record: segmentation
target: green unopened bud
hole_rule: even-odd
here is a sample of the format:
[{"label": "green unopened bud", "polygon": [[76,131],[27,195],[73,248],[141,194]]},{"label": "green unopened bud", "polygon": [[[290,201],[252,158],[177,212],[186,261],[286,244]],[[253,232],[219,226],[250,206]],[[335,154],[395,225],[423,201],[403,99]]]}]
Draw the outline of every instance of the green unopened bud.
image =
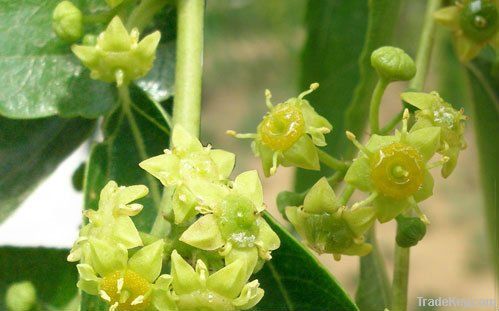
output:
[{"label": "green unopened bud", "polygon": [[493,37],[499,29],[499,16],[498,9],[494,1],[473,0],[468,2],[461,12],[459,21],[461,28],[465,34],[467,36],[476,42],[483,42]]},{"label": "green unopened bud", "polygon": [[6,293],[6,303],[8,310],[13,311],[27,311],[32,310],[36,303],[36,290],[31,282],[26,281],[13,284],[9,287]]},{"label": "green unopened bud", "polygon": [[69,1],[61,1],[56,7],[53,13],[52,20],[52,25],[53,29],[57,36],[64,40],[69,42],[73,42],[79,39],[82,35],[83,30],[82,13],[74,4]]},{"label": "green unopened bud", "polygon": [[400,215],[396,219],[398,224],[397,228],[396,241],[399,246],[405,248],[415,246],[421,240],[422,240],[426,233],[426,226],[424,222],[420,218],[414,217],[405,217]]},{"label": "green unopened bud", "polygon": [[411,57],[399,48],[388,46],[387,46],[376,49],[371,55],[371,63],[381,78],[390,81],[406,81],[412,79],[416,72],[416,67],[414,62]]}]

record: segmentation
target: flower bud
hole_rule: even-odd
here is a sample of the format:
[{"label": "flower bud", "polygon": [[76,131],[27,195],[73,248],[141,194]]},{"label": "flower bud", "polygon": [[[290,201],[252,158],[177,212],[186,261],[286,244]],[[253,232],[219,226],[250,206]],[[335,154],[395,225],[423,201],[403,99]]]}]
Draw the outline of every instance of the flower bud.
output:
[{"label": "flower bud", "polygon": [[82,13],[74,4],[69,1],[61,1],[56,7],[53,13],[52,20],[52,25],[53,29],[57,36],[64,40],[69,42],[73,42],[79,39],[82,35],[83,30]]},{"label": "flower bud", "polygon": [[426,226],[420,218],[416,217],[407,217],[400,215],[396,218],[398,224],[397,228],[396,241],[399,246],[405,248],[415,246],[421,240],[422,240],[426,233]]},{"label": "flower bud", "polygon": [[31,282],[27,281],[22,282],[14,283],[8,289],[6,293],[6,304],[8,309],[12,311],[27,311],[31,310],[35,306],[36,300],[36,290]]},{"label": "flower bud", "polygon": [[416,72],[416,67],[414,62],[411,57],[399,48],[388,46],[384,46],[374,51],[371,55],[371,63],[381,78],[387,81],[406,81],[412,79]]}]

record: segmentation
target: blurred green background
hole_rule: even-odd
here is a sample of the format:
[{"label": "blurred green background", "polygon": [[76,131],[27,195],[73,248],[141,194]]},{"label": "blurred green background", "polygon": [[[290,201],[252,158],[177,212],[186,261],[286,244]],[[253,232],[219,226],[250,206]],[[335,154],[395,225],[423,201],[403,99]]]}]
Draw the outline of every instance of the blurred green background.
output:
[{"label": "blurred green background", "polygon": [[[224,134],[227,129],[233,129],[239,132],[254,132],[257,124],[266,111],[263,94],[266,88],[271,89],[275,103],[299,94],[302,65],[302,49],[307,37],[304,23],[307,4],[306,0],[217,0],[207,2],[202,133],[204,142],[212,144],[219,148],[235,151],[238,156],[236,172],[260,167],[259,161],[252,155],[249,141],[236,140]],[[432,297],[495,298],[493,269],[489,259],[476,149],[472,120],[467,125],[466,138],[469,146],[461,155],[459,165],[451,177],[446,180],[436,176],[435,196],[421,204],[431,221],[427,237],[412,250],[410,278],[409,303],[412,310],[423,310],[416,306],[418,296]],[[461,67],[454,58],[448,34],[440,29],[437,34],[440,39],[434,50],[426,90],[439,90],[443,97],[458,107],[463,106],[467,109],[467,93],[463,83],[463,76]],[[402,6],[394,36],[393,42],[414,57],[417,46],[426,1],[404,0]],[[359,259],[352,257],[343,257],[340,262],[335,262],[331,256],[320,256],[322,260],[353,297],[357,284]],[[280,168],[274,177],[265,180],[266,201],[272,214],[284,223],[275,206],[275,198],[280,191],[293,189],[294,173],[292,169]],[[393,263],[394,223],[378,226],[378,238],[390,276]],[[400,110],[399,94],[407,87],[406,83],[395,83],[389,87],[382,106],[382,120],[387,120]],[[330,140],[344,134],[334,130]],[[439,76],[438,72],[446,72],[445,80]]]}]

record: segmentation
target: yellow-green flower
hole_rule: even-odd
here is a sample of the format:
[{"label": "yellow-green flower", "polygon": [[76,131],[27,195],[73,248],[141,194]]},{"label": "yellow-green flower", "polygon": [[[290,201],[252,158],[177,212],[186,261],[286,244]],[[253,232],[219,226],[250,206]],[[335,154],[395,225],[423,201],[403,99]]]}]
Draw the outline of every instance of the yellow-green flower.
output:
[{"label": "yellow-green flower", "polygon": [[257,304],[262,298],[264,294],[263,289],[259,288],[259,284],[257,280],[247,283],[248,279],[245,273],[245,265],[242,260],[237,260],[223,268],[210,275],[207,266],[200,260],[197,261],[195,269],[188,263],[174,250],[171,257],[172,262],[171,267],[172,287],[176,297],[176,302],[178,309],[167,309],[170,310],[193,311],[217,311],[248,310]]},{"label": "yellow-green flower", "polygon": [[[223,189],[226,182],[233,169],[235,162],[235,154],[222,150],[212,149],[211,146],[203,147],[199,140],[190,134],[181,126],[174,126],[171,143],[172,145],[171,150],[166,149],[164,154],[150,158],[140,163],[139,166],[160,180],[164,186],[175,187],[173,198],[174,203],[173,208],[175,219],[175,223],[181,223],[191,218],[196,215],[202,206],[211,203],[207,201],[199,202],[197,193],[192,193],[194,192],[193,186],[202,181],[213,182],[217,183],[217,187]],[[197,191],[204,191],[202,188]],[[209,196],[208,193],[205,198]]]},{"label": "yellow-green flower", "polygon": [[321,178],[310,190],[306,195],[302,206],[288,206],[285,211],[287,217],[297,231],[305,240],[310,247],[320,254],[325,253],[331,253],[338,261],[341,257],[341,254],[363,256],[368,254],[372,248],[370,244],[364,243],[363,235],[372,225],[376,217],[375,209],[371,206],[365,206],[354,209],[349,209],[341,205],[333,190],[325,178]]},{"label": "yellow-green flower", "polygon": [[114,181],[110,181],[102,190],[100,194],[99,207],[97,211],[93,210],[85,210],[84,215],[89,219],[89,223],[85,225],[81,228],[79,238],[75,243],[67,259],[72,262],[81,260],[86,263],[85,257],[89,254],[88,241],[91,237],[105,240],[114,243],[122,245],[126,249],[130,249],[142,245],[142,241],[136,228],[130,216],[135,216],[142,210],[143,206],[137,203],[130,203],[147,195],[148,191],[147,187],[140,185],[136,185],[127,187],[119,186]]},{"label": "yellow-green flower", "polygon": [[115,16],[109,24],[106,30],[99,35],[95,46],[79,45],[73,45],[72,50],[77,57],[81,60],[83,64],[91,70],[91,78],[100,80],[111,83],[116,82],[118,86],[122,85],[146,75],[152,67],[155,58],[155,54],[160,38],[160,32],[158,31],[148,35],[139,42],[139,33],[137,29],[134,29],[129,33],[118,16]]},{"label": "yellow-green flower", "polygon": [[428,93],[406,92],[401,95],[403,100],[419,109],[415,114],[417,122],[411,127],[411,132],[428,127],[440,127],[441,131],[440,140],[440,146],[437,152],[449,158],[449,160],[443,164],[441,171],[442,176],[446,178],[450,175],[456,166],[460,151],[466,148],[466,143],[464,139],[464,132],[465,126],[464,122],[467,118],[464,114],[463,110],[456,110],[448,103],[440,97],[438,93],[434,92]]},{"label": "yellow-green flower", "polygon": [[271,102],[271,94],[269,90],[266,90],[266,103],[269,111],[257,127],[257,133],[253,134],[238,134],[233,131],[227,131],[227,133],[238,138],[247,138],[254,139],[252,146],[253,151],[255,155],[261,158],[263,169],[266,176],[273,175],[279,165],[286,166],[294,166],[312,170],[319,170],[320,166],[318,152],[316,146],[326,146],[324,134],[329,133],[332,129],[332,125],[323,117],[319,115],[304,97],[319,87],[319,83],[313,83],[308,90],[302,93],[297,98],[291,98],[284,102],[274,106]]},{"label": "yellow-green flower", "polygon": [[453,31],[454,35],[457,53],[461,62],[467,62],[475,57],[485,45],[490,44],[497,52],[499,49],[499,1],[495,0],[462,0],[455,2],[455,5],[443,8],[434,13],[434,18],[442,25],[449,28]]},{"label": "yellow-green flower", "polygon": [[[90,262],[76,265],[81,279],[77,285],[81,290],[91,295],[96,295],[108,303],[110,311],[129,311],[150,310],[156,300],[161,299],[160,296],[173,297],[169,289],[162,286],[163,281],[170,279],[167,275],[161,276],[164,242],[160,240],[142,248],[129,258],[127,249],[119,244],[113,244],[92,237],[89,242],[91,254]],[[169,310],[164,308],[158,310]]]},{"label": "yellow-green flower", "polygon": [[270,260],[270,253],[281,245],[277,235],[260,215],[264,210],[262,186],[256,171],[248,171],[237,176],[231,189],[221,191],[208,183],[200,183],[196,192],[201,196],[201,200],[205,200],[204,196],[209,196],[209,200],[216,202],[211,209],[205,211],[204,215],[191,225],[180,237],[180,241],[203,250],[219,250],[226,257],[226,262],[232,262],[237,257],[243,256],[247,259],[248,267],[248,274],[252,273],[257,263],[258,257],[264,260]]},{"label": "yellow-green flower", "polygon": [[402,131],[390,136],[372,135],[366,146],[360,144],[352,133],[347,132],[347,136],[360,150],[358,157],[354,160],[345,177],[345,181],[360,190],[371,194],[366,200],[354,204],[353,209],[370,205],[374,206],[378,220],[383,223],[388,221],[405,211],[412,208],[420,214],[421,218],[427,221],[426,217],[418,210],[417,203],[428,198],[432,195],[434,181],[428,169],[441,165],[449,160],[446,156],[435,163],[428,163],[440,146],[441,127],[431,126],[408,132],[407,129],[407,121],[410,115],[406,108],[404,114]]}]

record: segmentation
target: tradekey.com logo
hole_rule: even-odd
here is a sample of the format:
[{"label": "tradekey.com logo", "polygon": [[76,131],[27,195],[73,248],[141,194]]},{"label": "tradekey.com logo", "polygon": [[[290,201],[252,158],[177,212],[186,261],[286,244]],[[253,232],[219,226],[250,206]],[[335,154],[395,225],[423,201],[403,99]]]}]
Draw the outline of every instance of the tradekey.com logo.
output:
[{"label": "tradekey.com logo", "polygon": [[488,308],[488,310],[492,310],[491,308],[495,308],[493,310],[499,310],[497,308],[496,299],[478,299],[468,298],[446,297],[437,297],[433,298],[417,297],[417,307],[449,307],[472,308]]}]

